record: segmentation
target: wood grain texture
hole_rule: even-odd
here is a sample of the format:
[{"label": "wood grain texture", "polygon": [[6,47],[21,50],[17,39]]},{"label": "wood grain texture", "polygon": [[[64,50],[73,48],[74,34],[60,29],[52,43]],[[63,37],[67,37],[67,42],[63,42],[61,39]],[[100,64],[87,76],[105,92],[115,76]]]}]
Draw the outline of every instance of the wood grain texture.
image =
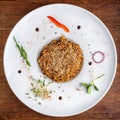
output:
[{"label": "wood grain texture", "polygon": [[[119,120],[120,118],[120,0],[96,0],[92,1],[88,0],[0,0],[0,120]],[[24,105],[18,100],[9,87],[4,74],[3,63],[3,54],[5,43],[10,32],[16,23],[26,14],[32,10],[38,7],[49,4],[53,4],[51,3],[67,3],[76,5],[84,8],[87,9],[92,12],[102,20],[106,25],[110,31],[114,39],[116,45],[118,56],[118,63],[116,75],[115,79],[111,88],[105,97],[95,106],[91,109],[81,114],[76,115],[71,117],[61,118],[50,117],[39,114],[31,110]]]}]

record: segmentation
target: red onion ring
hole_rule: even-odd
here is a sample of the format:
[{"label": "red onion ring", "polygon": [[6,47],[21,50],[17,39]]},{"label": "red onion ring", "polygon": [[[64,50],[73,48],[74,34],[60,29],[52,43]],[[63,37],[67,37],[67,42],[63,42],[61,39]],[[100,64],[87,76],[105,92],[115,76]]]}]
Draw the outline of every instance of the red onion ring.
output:
[{"label": "red onion ring", "polygon": [[[105,58],[105,54],[104,53],[100,51],[97,51],[92,54],[92,59],[95,63],[99,63],[103,62]],[[101,54],[102,57],[101,60],[97,61],[95,59],[95,55],[97,54]]]}]

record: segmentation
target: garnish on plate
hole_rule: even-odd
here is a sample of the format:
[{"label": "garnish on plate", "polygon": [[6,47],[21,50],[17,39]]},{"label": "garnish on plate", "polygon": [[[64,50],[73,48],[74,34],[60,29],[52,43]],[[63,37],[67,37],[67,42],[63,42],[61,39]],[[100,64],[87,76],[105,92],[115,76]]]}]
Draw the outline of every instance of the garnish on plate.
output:
[{"label": "garnish on plate", "polygon": [[81,26],[79,25],[78,24],[77,29],[81,29]]},{"label": "garnish on plate", "polygon": [[50,94],[53,92],[50,90],[49,91],[47,87],[50,85],[51,82],[46,83],[46,82],[44,79],[43,81],[39,79],[39,80],[34,79],[32,76],[30,77],[32,81],[31,84],[31,91],[35,96],[36,97],[41,97],[42,99],[46,99],[50,98]]},{"label": "garnish on plate", "polygon": [[21,57],[23,57],[23,58],[26,62],[26,63],[30,68],[31,65],[28,59],[28,56],[25,50],[22,45],[19,45],[15,37],[15,35],[13,38],[20,53]]},{"label": "garnish on plate", "polygon": [[39,32],[39,28],[38,27],[34,29],[36,30],[34,31]]},{"label": "garnish on plate", "polygon": [[66,28],[68,27],[63,24],[59,22],[54,18],[51,16],[47,16],[51,22],[52,22],[58,27],[62,28],[64,31],[69,32],[70,32],[68,28]]},{"label": "garnish on plate", "polygon": [[105,75],[106,74],[103,74],[99,76],[94,79],[94,77],[90,83],[86,83],[82,82],[81,85],[82,86],[86,88],[87,89],[87,93],[90,94],[91,93],[93,88],[97,91],[99,91],[98,87],[95,85],[95,81],[98,79],[99,79]]},{"label": "garnish on plate", "polygon": [[21,72],[22,74],[22,70],[18,70],[19,75]]},{"label": "garnish on plate", "polygon": [[[105,58],[105,54],[104,53],[100,51],[97,51],[92,54],[92,58],[95,63],[102,63],[103,62]],[[100,59],[98,60],[97,61],[98,57],[97,55],[99,55]]]}]

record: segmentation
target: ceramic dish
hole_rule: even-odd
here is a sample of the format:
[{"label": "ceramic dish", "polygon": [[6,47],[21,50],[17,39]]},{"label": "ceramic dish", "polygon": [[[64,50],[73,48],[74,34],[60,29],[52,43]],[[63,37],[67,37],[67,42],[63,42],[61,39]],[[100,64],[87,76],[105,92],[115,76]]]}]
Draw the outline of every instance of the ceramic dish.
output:
[{"label": "ceramic dish", "polygon": [[[7,40],[4,52],[4,67],[5,73],[9,86],[20,101],[33,110],[48,116],[60,116],[58,117],[70,116],[81,113],[91,108],[97,104],[105,95],[108,91],[113,81],[115,74],[116,70],[117,58],[115,45],[112,37],[110,33],[104,24],[94,15],[88,11],[82,8],[73,5],[65,4],[53,4],[45,6],[36,9],[29,13],[20,20],[15,26],[11,32]],[[31,82],[30,78],[31,76],[37,80],[40,79],[41,81],[45,80],[47,83],[52,81],[52,80],[44,76],[39,67],[37,61],[37,59],[42,48],[52,40],[60,37],[62,34],[74,42],[80,45],[83,52],[84,59],[84,63],[81,71],[75,78],[70,81],[61,83],[53,82],[49,85],[47,89],[51,90],[52,92],[49,99],[43,99],[40,97],[36,97],[31,91]],[[86,88],[80,85],[81,82],[90,83],[92,78],[91,77],[91,71],[93,76],[94,71],[94,78],[95,78],[103,74],[105,75],[99,79],[94,82],[99,89],[97,92],[93,87],[91,94],[87,94]],[[30,62],[32,67],[27,66],[24,60],[22,59],[13,39],[13,36],[15,36],[16,40],[23,46],[27,53]],[[67,32],[63,29],[57,26],[52,22],[50,20],[47,16],[52,16],[61,23],[67,26],[70,32]],[[103,57],[101,53],[95,54],[96,50],[101,52],[105,55]],[[93,59],[93,54],[95,55]],[[100,60],[104,57],[102,61]]]}]

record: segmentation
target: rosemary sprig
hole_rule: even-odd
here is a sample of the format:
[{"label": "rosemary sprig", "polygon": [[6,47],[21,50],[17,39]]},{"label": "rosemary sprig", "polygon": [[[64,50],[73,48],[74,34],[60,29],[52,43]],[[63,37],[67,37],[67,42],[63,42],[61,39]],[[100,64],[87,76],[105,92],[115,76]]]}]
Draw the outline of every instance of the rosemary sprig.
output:
[{"label": "rosemary sprig", "polygon": [[31,66],[30,62],[29,62],[27,54],[24,48],[22,47],[24,46],[20,46],[17,41],[15,37],[15,35],[13,38],[20,53],[20,54],[26,62],[27,65],[30,66]]},{"label": "rosemary sprig", "polygon": [[94,81],[104,76],[106,74],[103,74],[99,76],[92,80],[89,84],[87,83],[81,83],[81,86],[85,87],[87,89],[87,93],[90,94],[92,92],[92,88],[93,88],[97,91],[99,91],[98,87],[96,86],[94,82],[96,82]]}]

